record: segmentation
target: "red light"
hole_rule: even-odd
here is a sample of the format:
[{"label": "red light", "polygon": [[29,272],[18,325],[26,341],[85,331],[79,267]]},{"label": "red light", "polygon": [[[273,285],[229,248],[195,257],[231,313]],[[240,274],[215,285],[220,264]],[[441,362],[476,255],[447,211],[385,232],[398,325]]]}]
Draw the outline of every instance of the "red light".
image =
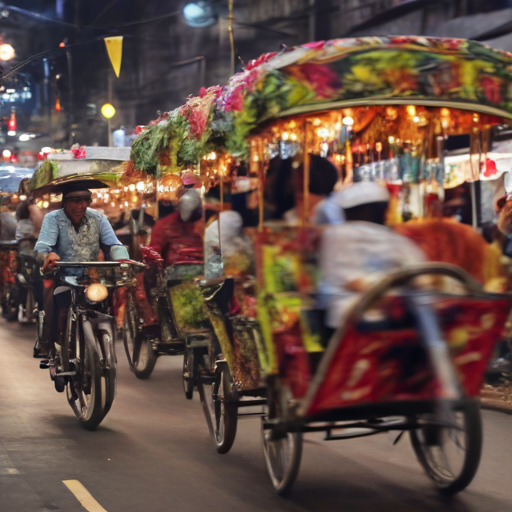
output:
[{"label": "red light", "polygon": [[59,47],[63,48],[64,46],[65,48],[65,43],[63,42],[62,41],[59,45]]},{"label": "red light", "polygon": [[11,115],[10,119],[8,122],[8,130],[11,131],[15,131],[17,130],[17,126],[16,117],[14,112],[12,112]]},{"label": "red light", "polygon": [[14,154],[11,158],[11,163],[18,163],[18,159]]},{"label": "red light", "polygon": [[55,111],[60,112],[62,109],[60,102],[59,97],[56,98],[55,107]]}]

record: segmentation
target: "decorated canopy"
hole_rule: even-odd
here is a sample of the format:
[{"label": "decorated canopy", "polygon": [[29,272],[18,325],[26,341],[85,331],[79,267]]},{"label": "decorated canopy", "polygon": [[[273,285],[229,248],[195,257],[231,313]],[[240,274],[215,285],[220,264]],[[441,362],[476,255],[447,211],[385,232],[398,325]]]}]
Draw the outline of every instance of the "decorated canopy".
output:
[{"label": "decorated canopy", "polygon": [[116,184],[121,172],[119,167],[122,162],[129,160],[129,148],[86,147],[74,150],[58,152],[49,154],[47,160],[37,169],[29,183],[29,189],[37,194],[46,193],[52,187],[76,179],[92,179],[99,180],[109,185]]},{"label": "decorated canopy", "polygon": [[275,54],[266,54],[248,64],[244,71],[232,77],[225,87],[216,86],[201,90],[198,97],[191,97],[184,106],[162,116],[143,131],[132,147],[132,169],[154,174],[174,173],[193,165],[218,146],[225,147],[232,156],[246,156],[248,151],[247,134],[268,119],[301,113],[345,107],[378,104],[408,104],[456,107],[512,120],[512,54],[498,51],[474,41],[455,39],[416,37],[407,37],[343,39],[311,43]]}]

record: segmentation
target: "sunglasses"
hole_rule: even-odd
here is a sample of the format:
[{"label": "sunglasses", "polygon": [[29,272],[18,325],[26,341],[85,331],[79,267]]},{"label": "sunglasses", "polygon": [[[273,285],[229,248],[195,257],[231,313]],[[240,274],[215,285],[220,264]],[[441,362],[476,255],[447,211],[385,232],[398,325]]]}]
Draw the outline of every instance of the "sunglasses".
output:
[{"label": "sunglasses", "polygon": [[92,199],[91,198],[77,197],[73,197],[66,199],[67,200],[65,201],[76,205],[81,203],[84,202],[88,205],[89,205],[92,203]]}]

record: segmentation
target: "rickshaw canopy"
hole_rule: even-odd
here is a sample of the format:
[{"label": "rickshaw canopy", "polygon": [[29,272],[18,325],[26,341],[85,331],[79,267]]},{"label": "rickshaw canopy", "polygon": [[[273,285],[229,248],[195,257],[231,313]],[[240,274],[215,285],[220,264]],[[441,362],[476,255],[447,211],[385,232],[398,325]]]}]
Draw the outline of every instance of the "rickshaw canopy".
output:
[{"label": "rickshaw canopy", "polygon": [[65,151],[49,154],[46,161],[36,170],[29,183],[29,190],[36,195],[42,195],[60,184],[78,179],[85,179],[93,181],[99,181],[109,186],[116,185],[121,174],[120,165],[129,159],[129,148],[87,147],[79,150]]},{"label": "rickshaw canopy", "polygon": [[201,90],[199,96],[189,98],[185,105],[163,115],[142,132],[133,144],[131,158],[134,169],[153,174],[175,173],[198,163],[202,157],[217,147],[225,148],[232,156],[246,157],[248,153],[248,134],[269,119],[338,108],[370,105],[401,104],[452,107],[481,113],[501,118],[512,119],[512,54],[496,50],[478,42],[458,39],[400,36],[340,39],[310,43],[278,53],[265,54],[248,64],[244,71],[233,76],[225,87],[216,86]]}]

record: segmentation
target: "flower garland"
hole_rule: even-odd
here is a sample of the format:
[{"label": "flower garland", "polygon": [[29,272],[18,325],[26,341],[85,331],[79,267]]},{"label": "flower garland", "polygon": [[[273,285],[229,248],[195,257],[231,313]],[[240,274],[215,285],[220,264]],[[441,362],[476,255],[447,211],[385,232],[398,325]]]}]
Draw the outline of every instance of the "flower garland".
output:
[{"label": "flower garland", "polygon": [[188,98],[185,105],[151,123],[132,145],[132,160],[136,169],[155,175],[175,173],[198,163],[205,154],[217,148],[224,148],[235,157],[245,158],[248,154],[248,134],[261,123],[293,107],[318,103],[382,97],[402,99],[412,97],[463,102],[491,106],[512,113],[512,76],[512,54],[500,52],[473,41],[406,36],[402,37],[377,37],[314,42],[292,49],[285,49],[280,54],[268,53],[249,63],[244,71],[233,76],[225,87],[216,86],[201,90],[198,96]]}]

